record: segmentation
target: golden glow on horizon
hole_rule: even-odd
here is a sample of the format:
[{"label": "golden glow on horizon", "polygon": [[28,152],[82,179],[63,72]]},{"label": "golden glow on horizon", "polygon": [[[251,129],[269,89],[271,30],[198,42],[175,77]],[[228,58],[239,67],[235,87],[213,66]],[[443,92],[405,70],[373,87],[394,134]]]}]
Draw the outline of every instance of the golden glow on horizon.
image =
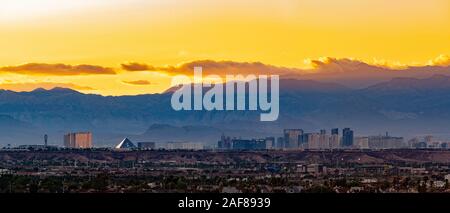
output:
[{"label": "golden glow on horizon", "polygon": [[[343,0],[339,1],[329,0],[321,1],[305,0],[257,1],[214,1],[198,0],[194,1],[92,0],[0,0],[0,66],[14,66],[30,62],[43,63],[90,64],[111,67],[118,71],[118,75],[60,76],[35,76],[0,73],[0,88],[28,89],[20,84],[65,83],[94,88],[89,90],[77,89],[84,92],[114,95],[151,93],[164,91],[170,83],[170,78],[165,73],[125,72],[120,71],[120,64],[128,61],[146,63],[157,66],[176,65],[185,62],[205,59],[250,62],[258,61],[279,66],[304,68],[309,66],[305,61],[322,57],[354,58],[378,65],[399,67],[419,64],[424,65],[440,59],[435,57],[450,52],[450,0],[400,0],[396,1],[380,0]],[[133,85],[122,82],[144,80],[152,82],[147,85]],[[10,84],[19,84],[14,87]]]}]

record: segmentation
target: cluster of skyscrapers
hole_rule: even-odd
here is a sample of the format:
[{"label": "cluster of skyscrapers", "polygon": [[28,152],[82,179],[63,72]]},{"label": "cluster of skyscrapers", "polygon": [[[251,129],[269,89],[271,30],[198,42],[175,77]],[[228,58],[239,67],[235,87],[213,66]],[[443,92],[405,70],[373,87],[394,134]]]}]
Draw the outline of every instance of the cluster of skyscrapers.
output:
[{"label": "cluster of skyscrapers", "polygon": [[382,135],[362,137],[355,137],[353,129],[347,128],[342,129],[342,134],[339,134],[339,128],[332,129],[329,135],[325,129],[320,130],[319,132],[307,133],[300,129],[284,129],[283,133],[283,137],[278,137],[275,141],[275,137],[268,137],[264,139],[239,139],[222,136],[218,144],[218,149],[248,149],[252,150],[263,149],[289,149],[293,150],[300,149],[375,149],[383,149],[404,148],[408,147],[403,143],[403,137],[394,137],[387,135]]},{"label": "cluster of skyscrapers", "polygon": [[321,132],[307,133],[300,129],[285,129],[283,132],[285,137],[278,138],[275,148],[294,149],[328,149],[349,148],[354,145],[354,132],[349,128],[344,128],[342,131],[342,136],[339,135],[339,129],[335,128],[331,130],[331,134],[327,134],[327,130],[323,129],[319,131]]}]

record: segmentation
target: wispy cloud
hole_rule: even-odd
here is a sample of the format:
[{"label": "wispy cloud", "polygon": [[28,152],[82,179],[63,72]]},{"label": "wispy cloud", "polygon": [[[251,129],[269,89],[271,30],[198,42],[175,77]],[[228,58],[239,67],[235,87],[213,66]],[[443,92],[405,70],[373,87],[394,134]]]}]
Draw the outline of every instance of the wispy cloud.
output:
[{"label": "wispy cloud", "polygon": [[358,60],[347,58],[339,58],[326,57],[315,60],[310,60],[310,64],[315,72],[316,73],[329,73],[331,72],[336,73],[351,72],[361,70],[369,70],[373,71],[385,69],[386,68],[380,67],[382,66],[372,65]]},{"label": "wispy cloud", "polygon": [[142,63],[138,63],[132,62],[131,63],[121,64],[122,69],[128,71],[150,71],[158,69],[158,68],[153,67],[153,66]]},{"label": "wispy cloud", "polygon": [[148,85],[153,84],[149,81],[145,80],[138,80],[134,81],[122,81],[123,83],[133,85]]},{"label": "wispy cloud", "polygon": [[178,66],[165,66],[159,67],[146,64],[142,63],[132,63],[122,64],[122,69],[128,71],[156,71],[165,72],[169,74],[179,74],[192,75],[194,67],[201,66],[205,75],[209,75],[213,74],[217,75],[236,74],[241,74],[245,75],[249,74],[253,74],[257,75],[262,74],[275,74],[282,75],[297,74],[301,74],[302,70],[297,68],[290,68],[284,67],[265,64],[258,62],[244,62],[224,61],[202,60],[185,63]]},{"label": "wispy cloud", "polygon": [[440,54],[442,55],[440,55],[434,59],[430,60],[428,64],[430,65],[439,66],[450,66],[450,56],[448,55]]},{"label": "wispy cloud", "polygon": [[27,75],[41,75],[60,76],[83,75],[93,75],[106,74],[111,75],[116,73],[112,68],[99,66],[95,65],[89,65],[85,64],[79,65],[55,64],[36,63],[29,63],[25,64],[16,66],[12,66],[0,67],[0,71],[4,72],[20,74]]}]

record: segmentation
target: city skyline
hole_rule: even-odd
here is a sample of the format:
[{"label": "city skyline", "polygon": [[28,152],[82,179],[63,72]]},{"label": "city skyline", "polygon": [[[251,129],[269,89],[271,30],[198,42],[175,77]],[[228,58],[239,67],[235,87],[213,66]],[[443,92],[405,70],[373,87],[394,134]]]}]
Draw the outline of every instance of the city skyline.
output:
[{"label": "city skyline", "polygon": [[420,137],[416,136],[405,141],[403,137],[399,136],[392,136],[388,133],[375,135],[367,135],[355,134],[351,128],[346,127],[342,129],[342,134],[339,133],[339,128],[331,128],[330,135],[326,129],[321,129],[317,132],[307,132],[302,129],[283,129],[283,137],[271,136],[267,136],[264,138],[243,138],[239,136],[225,136],[223,132],[216,146],[209,143],[204,143],[193,141],[167,141],[137,142],[136,146],[127,136],[116,145],[96,147],[92,138],[92,132],[71,132],[64,135],[62,144],[48,144],[48,135],[44,133],[44,144],[37,143],[37,144],[20,145],[12,148],[10,144],[2,149],[16,148],[23,149],[52,149],[59,148],[80,149],[103,148],[111,148],[119,150],[139,150],[166,149],[170,150],[174,149],[197,150],[209,149],[236,150],[268,150],[272,149],[283,150],[309,150],[358,149],[418,149],[428,148],[441,149],[446,149],[450,148],[450,141],[440,140],[433,137],[433,135],[427,135]]}]

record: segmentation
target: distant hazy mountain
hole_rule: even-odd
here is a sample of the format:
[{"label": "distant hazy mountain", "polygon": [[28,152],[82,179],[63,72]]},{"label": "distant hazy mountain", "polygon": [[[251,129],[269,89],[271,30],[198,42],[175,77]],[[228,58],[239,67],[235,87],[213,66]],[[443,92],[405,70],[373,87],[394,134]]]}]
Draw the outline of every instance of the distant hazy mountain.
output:
[{"label": "distant hazy mountain", "polygon": [[112,145],[127,137],[134,141],[194,141],[215,143],[222,133],[237,137],[280,136],[283,128],[302,128],[308,131],[316,131],[322,128],[329,129],[333,127],[350,127],[355,129],[357,134],[379,134],[389,130],[391,134],[408,136],[429,133],[447,135],[450,131],[450,76],[436,75],[427,79],[397,78],[362,89],[350,89],[335,83],[326,83],[308,80],[281,80],[280,85],[280,116],[276,122],[259,122],[259,111],[173,111],[170,105],[171,90],[161,94],[155,94],[117,97],[83,94],[70,89],[58,88],[50,90],[38,89],[31,92],[14,92],[0,89],[0,144],[31,144],[42,143],[43,134],[49,134],[49,144],[62,144],[63,134],[70,131],[92,131],[96,145]]}]

